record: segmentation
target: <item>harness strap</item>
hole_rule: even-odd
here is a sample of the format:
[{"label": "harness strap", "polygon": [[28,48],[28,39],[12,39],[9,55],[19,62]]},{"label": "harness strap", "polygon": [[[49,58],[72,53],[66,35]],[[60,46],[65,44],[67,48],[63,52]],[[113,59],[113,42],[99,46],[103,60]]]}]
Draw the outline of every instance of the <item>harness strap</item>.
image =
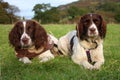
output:
[{"label": "harness strap", "polygon": [[50,50],[54,53],[56,53],[56,55],[63,55],[63,53],[58,49],[58,45],[56,44],[54,44],[54,46],[57,50],[57,52],[53,50]]},{"label": "harness strap", "polygon": [[72,53],[72,49],[74,44],[73,40],[75,36],[75,35],[71,38],[70,43],[70,50]]},{"label": "harness strap", "polygon": [[92,62],[91,58],[90,51],[86,51],[87,56],[89,64],[90,63]]}]

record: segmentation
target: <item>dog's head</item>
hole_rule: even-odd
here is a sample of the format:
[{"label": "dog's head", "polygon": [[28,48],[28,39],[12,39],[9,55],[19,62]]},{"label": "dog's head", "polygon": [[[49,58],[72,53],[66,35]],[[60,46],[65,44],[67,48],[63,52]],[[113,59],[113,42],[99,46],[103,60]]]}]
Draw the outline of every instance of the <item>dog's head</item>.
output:
[{"label": "dog's head", "polygon": [[13,47],[19,48],[23,47],[21,48],[28,48],[33,45],[34,45],[37,50],[39,48],[46,45],[47,41],[47,34],[45,30],[42,26],[39,25],[39,23],[33,20],[27,20],[25,21],[20,21],[16,22],[14,26],[10,32],[9,35],[9,37],[10,45],[11,43]]},{"label": "dog's head", "polygon": [[96,14],[87,14],[83,16],[82,16],[76,28],[77,30],[77,34],[80,38],[82,40],[85,38],[92,38],[100,36],[101,40],[102,39],[105,37],[106,33],[106,24],[101,16],[102,15]]}]

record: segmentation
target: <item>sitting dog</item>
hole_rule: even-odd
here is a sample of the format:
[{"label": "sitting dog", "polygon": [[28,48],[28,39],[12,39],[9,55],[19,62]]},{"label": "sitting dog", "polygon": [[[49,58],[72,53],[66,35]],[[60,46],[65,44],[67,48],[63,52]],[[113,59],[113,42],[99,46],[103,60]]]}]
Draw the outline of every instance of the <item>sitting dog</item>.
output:
[{"label": "sitting dog", "polygon": [[16,55],[19,59],[19,61],[22,61],[24,63],[31,63],[31,60],[29,60],[35,57],[38,57],[40,60],[40,62],[45,62],[49,60],[54,58],[55,55],[57,55],[57,48],[56,46],[58,41],[54,36],[47,34],[47,33],[43,27],[39,25],[39,23],[33,20],[26,20],[24,21],[20,21],[16,22],[16,23],[12,29],[9,34],[9,40],[10,44],[14,47]]},{"label": "sitting dog", "polygon": [[70,55],[74,63],[75,62],[76,64],[83,65],[85,68],[90,69],[100,69],[101,65],[104,63],[103,46],[103,39],[105,38],[106,32],[106,24],[101,16],[102,15],[96,14],[87,14],[83,16],[82,16],[78,24],[77,25],[76,30],[74,30],[68,33],[64,36],[59,39],[58,44],[58,49],[65,55]]}]

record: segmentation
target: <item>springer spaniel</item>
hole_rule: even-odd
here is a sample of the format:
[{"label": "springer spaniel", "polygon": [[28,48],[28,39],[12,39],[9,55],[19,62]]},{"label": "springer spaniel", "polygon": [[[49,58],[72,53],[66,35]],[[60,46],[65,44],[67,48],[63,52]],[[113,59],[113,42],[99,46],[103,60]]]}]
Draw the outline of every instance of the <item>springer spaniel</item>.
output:
[{"label": "springer spaniel", "polygon": [[57,49],[56,45],[58,41],[54,36],[47,34],[47,33],[43,27],[38,24],[39,23],[33,20],[27,20],[25,21],[20,21],[16,22],[16,23],[12,29],[9,34],[9,40],[10,44],[14,47],[16,55],[19,59],[19,61],[22,61],[24,63],[31,63],[31,60],[29,60],[35,57],[38,57],[40,60],[40,62],[45,62],[49,60],[54,58],[54,57],[57,53]]},{"label": "springer spaniel", "polygon": [[104,63],[103,46],[103,39],[105,38],[106,32],[106,23],[104,22],[102,17],[100,16],[102,15],[96,14],[87,14],[83,16],[82,16],[76,28],[77,29],[68,33],[64,36],[59,39],[58,44],[58,49],[65,55],[70,55],[74,63],[75,62],[76,64],[83,65],[85,68],[90,69],[100,69],[101,65]]}]

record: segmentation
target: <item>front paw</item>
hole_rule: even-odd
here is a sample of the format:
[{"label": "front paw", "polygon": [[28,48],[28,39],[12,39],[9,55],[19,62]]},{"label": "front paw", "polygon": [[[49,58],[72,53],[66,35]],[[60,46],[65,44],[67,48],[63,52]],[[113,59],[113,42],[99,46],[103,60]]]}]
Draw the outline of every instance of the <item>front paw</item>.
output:
[{"label": "front paw", "polygon": [[88,62],[84,62],[83,67],[84,65],[85,70],[86,69],[92,70],[94,68],[93,65],[89,64]]},{"label": "front paw", "polygon": [[93,67],[93,69],[98,70],[100,69],[101,65],[96,63]]},{"label": "front paw", "polygon": [[92,70],[94,67],[91,65],[87,66],[84,66],[86,70],[87,69]]},{"label": "front paw", "polygon": [[47,50],[47,51],[43,53],[38,56],[40,60],[40,62],[46,62],[52,59],[54,59],[54,55],[52,54],[50,50]]},{"label": "front paw", "polygon": [[44,57],[40,59],[40,62],[46,62],[54,58],[55,57]]},{"label": "front paw", "polygon": [[24,63],[24,64],[28,64],[33,63],[28,59],[30,58],[24,57],[22,58],[21,58],[18,60]]}]

